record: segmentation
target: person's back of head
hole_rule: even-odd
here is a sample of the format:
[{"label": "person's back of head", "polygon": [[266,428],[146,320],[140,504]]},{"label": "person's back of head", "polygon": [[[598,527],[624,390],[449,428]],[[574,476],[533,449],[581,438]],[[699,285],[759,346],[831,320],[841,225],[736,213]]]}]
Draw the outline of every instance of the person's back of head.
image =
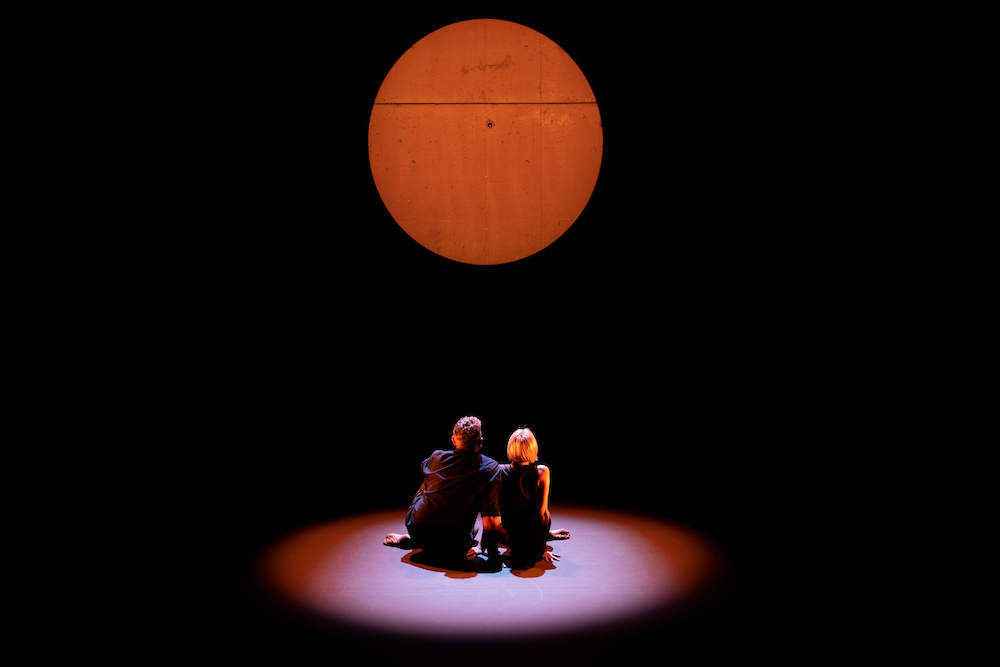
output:
[{"label": "person's back of head", "polygon": [[533,433],[528,427],[515,430],[510,437],[507,446],[507,452],[508,460],[514,463],[533,463],[537,461],[538,457],[538,446],[537,441]]},{"label": "person's back of head", "polygon": [[472,416],[465,416],[459,420],[454,426],[452,440],[456,448],[475,450],[482,442],[482,424],[479,418]]}]

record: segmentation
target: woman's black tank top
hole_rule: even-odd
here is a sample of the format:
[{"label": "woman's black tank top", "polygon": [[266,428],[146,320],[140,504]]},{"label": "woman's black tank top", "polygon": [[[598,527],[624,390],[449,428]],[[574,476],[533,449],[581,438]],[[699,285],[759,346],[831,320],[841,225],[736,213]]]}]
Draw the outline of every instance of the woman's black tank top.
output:
[{"label": "woman's black tank top", "polygon": [[502,480],[500,505],[502,514],[518,514],[524,512],[538,512],[541,507],[542,495],[538,480],[537,462],[526,465],[513,465],[509,464],[501,466]]}]

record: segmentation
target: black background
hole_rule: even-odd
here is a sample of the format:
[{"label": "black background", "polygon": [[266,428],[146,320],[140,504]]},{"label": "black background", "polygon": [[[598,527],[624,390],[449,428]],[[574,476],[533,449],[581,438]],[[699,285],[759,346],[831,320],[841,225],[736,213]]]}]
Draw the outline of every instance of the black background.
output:
[{"label": "black background", "polygon": [[170,222],[177,246],[175,285],[183,296],[175,306],[184,363],[192,364],[190,392],[197,424],[216,430],[208,457],[230,472],[221,480],[254,537],[343,512],[406,506],[414,489],[416,464],[435,448],[447,446],[451,423],[466,413],[484,419],[488,452],[501,459],[507,434],[521,424],[533,426],[555,475],[554,500],[632,506],[700,525],[723,540],[757,493],[751,472],[783,447],[809,406],[805,381],[825,355],[814,347],[826,294],[808,268],[824,222],[822,206],[804,203],[789,131],[785,91],[795,86],[794,75],[772,69],[741,26],[707,17],[659,18],[655,27],[635,15],[506,15],[551,37],[577,61],[595,90],[604,125],[604,159],[594,195],[574,227],[548,249],[513,265],[467,266],[433,255],[406,236],[381,204],[367,164],[367,116],[384,75],[404,50],[432,30],[465,17],[415,13],[317,23],[316,17],[264,17],[227,26],[228,39],[209,40],[212,58],[194,64],[203,94],[187,100],[194,153],[182,163],[183,206]]},{"label": "black background", "polygon": [[[844,434],[844,415],[859,408],[845,390],[855,322],[843,318],[852,262],[840,256],[846,189],[857,186],[841,169],[836,118],[853,114],[852,101],[835,96],[837,54],[813,48],[826,31],[819,17],[679,9],[648,14],[610,8],[580,12],[470,8],[467,13],[396,8],[301,14],[283,10],[224,12],[147,23],[130,32],[135,50],[148,54],[112,83],[129,101],[115,110],[128,141],[114,159],[130,177],[123,208],[137,223],[118,242],[125,268],[109,278],[124,295],[112,341],[130,359],[120,387],[139,405],[126,430],[152,456],[135,479],[165,481],[155,500],[166,508],[179,570],[207,572],[215,620],[232,637],[261,632],[267,621],[245,617],[244,568],[261,549],[291,530],[345,514],[400,507],[400,520],[419,482],[418,463],[435,449],[447,447],[452,423],[467,413],[483,419],[487,454],[503,462],[506,437],[516,426],[531,425],[553,475],[552,501],[641,511],[682,523],[714,539],[731,559],[732,588],[713,630],[748,637],[764,625],[788,623],[798,613],[784,603],[793,569],[813,562],[802,546],[804,529],[818,522],[817,485]],[[551,38],[576,61],[594,89],[604,127],[601,175],[587,208],[565,235],[542,252],[513,264],[488,267],[461,265],[424,250],[397,226],[380,201],[367,162],[367,126],[372,103],[386,73],[405,50],[431,31],[458,20],[487,17],[517,21]],[[109,57],[126,62],[134,50],[125,48]]]}]

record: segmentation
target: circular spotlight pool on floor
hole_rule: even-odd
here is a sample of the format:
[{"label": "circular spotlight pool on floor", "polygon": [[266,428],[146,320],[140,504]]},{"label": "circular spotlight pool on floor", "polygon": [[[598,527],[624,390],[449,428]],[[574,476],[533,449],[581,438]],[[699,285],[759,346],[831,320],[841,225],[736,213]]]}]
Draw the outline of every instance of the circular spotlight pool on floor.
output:
[{"label": "circular spotlight pool on floor", "polygon": [[540,562],[530,569],[493,572],[452,570],[421,563],[420,551],[383,546],[382,541],[388,532],[404,532],[405,510],[386,511],[342,518],[312,526],[284,537],[261,554],[256,566],[257,585],[283,604],[344,630],[435,639],[490,639],[552,637],[635,627],[651,620],[680,615],[706,600],[722,572],[723,555],[711,541],[689,528],[645,515],[584,507],[554,507],[552,528],[567,528],[572,539],[548,543],[562,558],[551,564]]}]

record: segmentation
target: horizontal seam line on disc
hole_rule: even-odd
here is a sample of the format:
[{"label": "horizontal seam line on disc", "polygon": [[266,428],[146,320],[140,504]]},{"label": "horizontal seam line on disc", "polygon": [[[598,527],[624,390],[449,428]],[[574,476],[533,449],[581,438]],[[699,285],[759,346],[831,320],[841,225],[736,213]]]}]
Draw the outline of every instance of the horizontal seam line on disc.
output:
[{"label": "horizontal seam line on disc", "polygon": [[596,102],[380,102],[376,102],[372,105],[469,105],[522,105],[541,104],[554,105],[563,104],[567,105],[572,104],[578,105],[583,104],[596,104]]}]

